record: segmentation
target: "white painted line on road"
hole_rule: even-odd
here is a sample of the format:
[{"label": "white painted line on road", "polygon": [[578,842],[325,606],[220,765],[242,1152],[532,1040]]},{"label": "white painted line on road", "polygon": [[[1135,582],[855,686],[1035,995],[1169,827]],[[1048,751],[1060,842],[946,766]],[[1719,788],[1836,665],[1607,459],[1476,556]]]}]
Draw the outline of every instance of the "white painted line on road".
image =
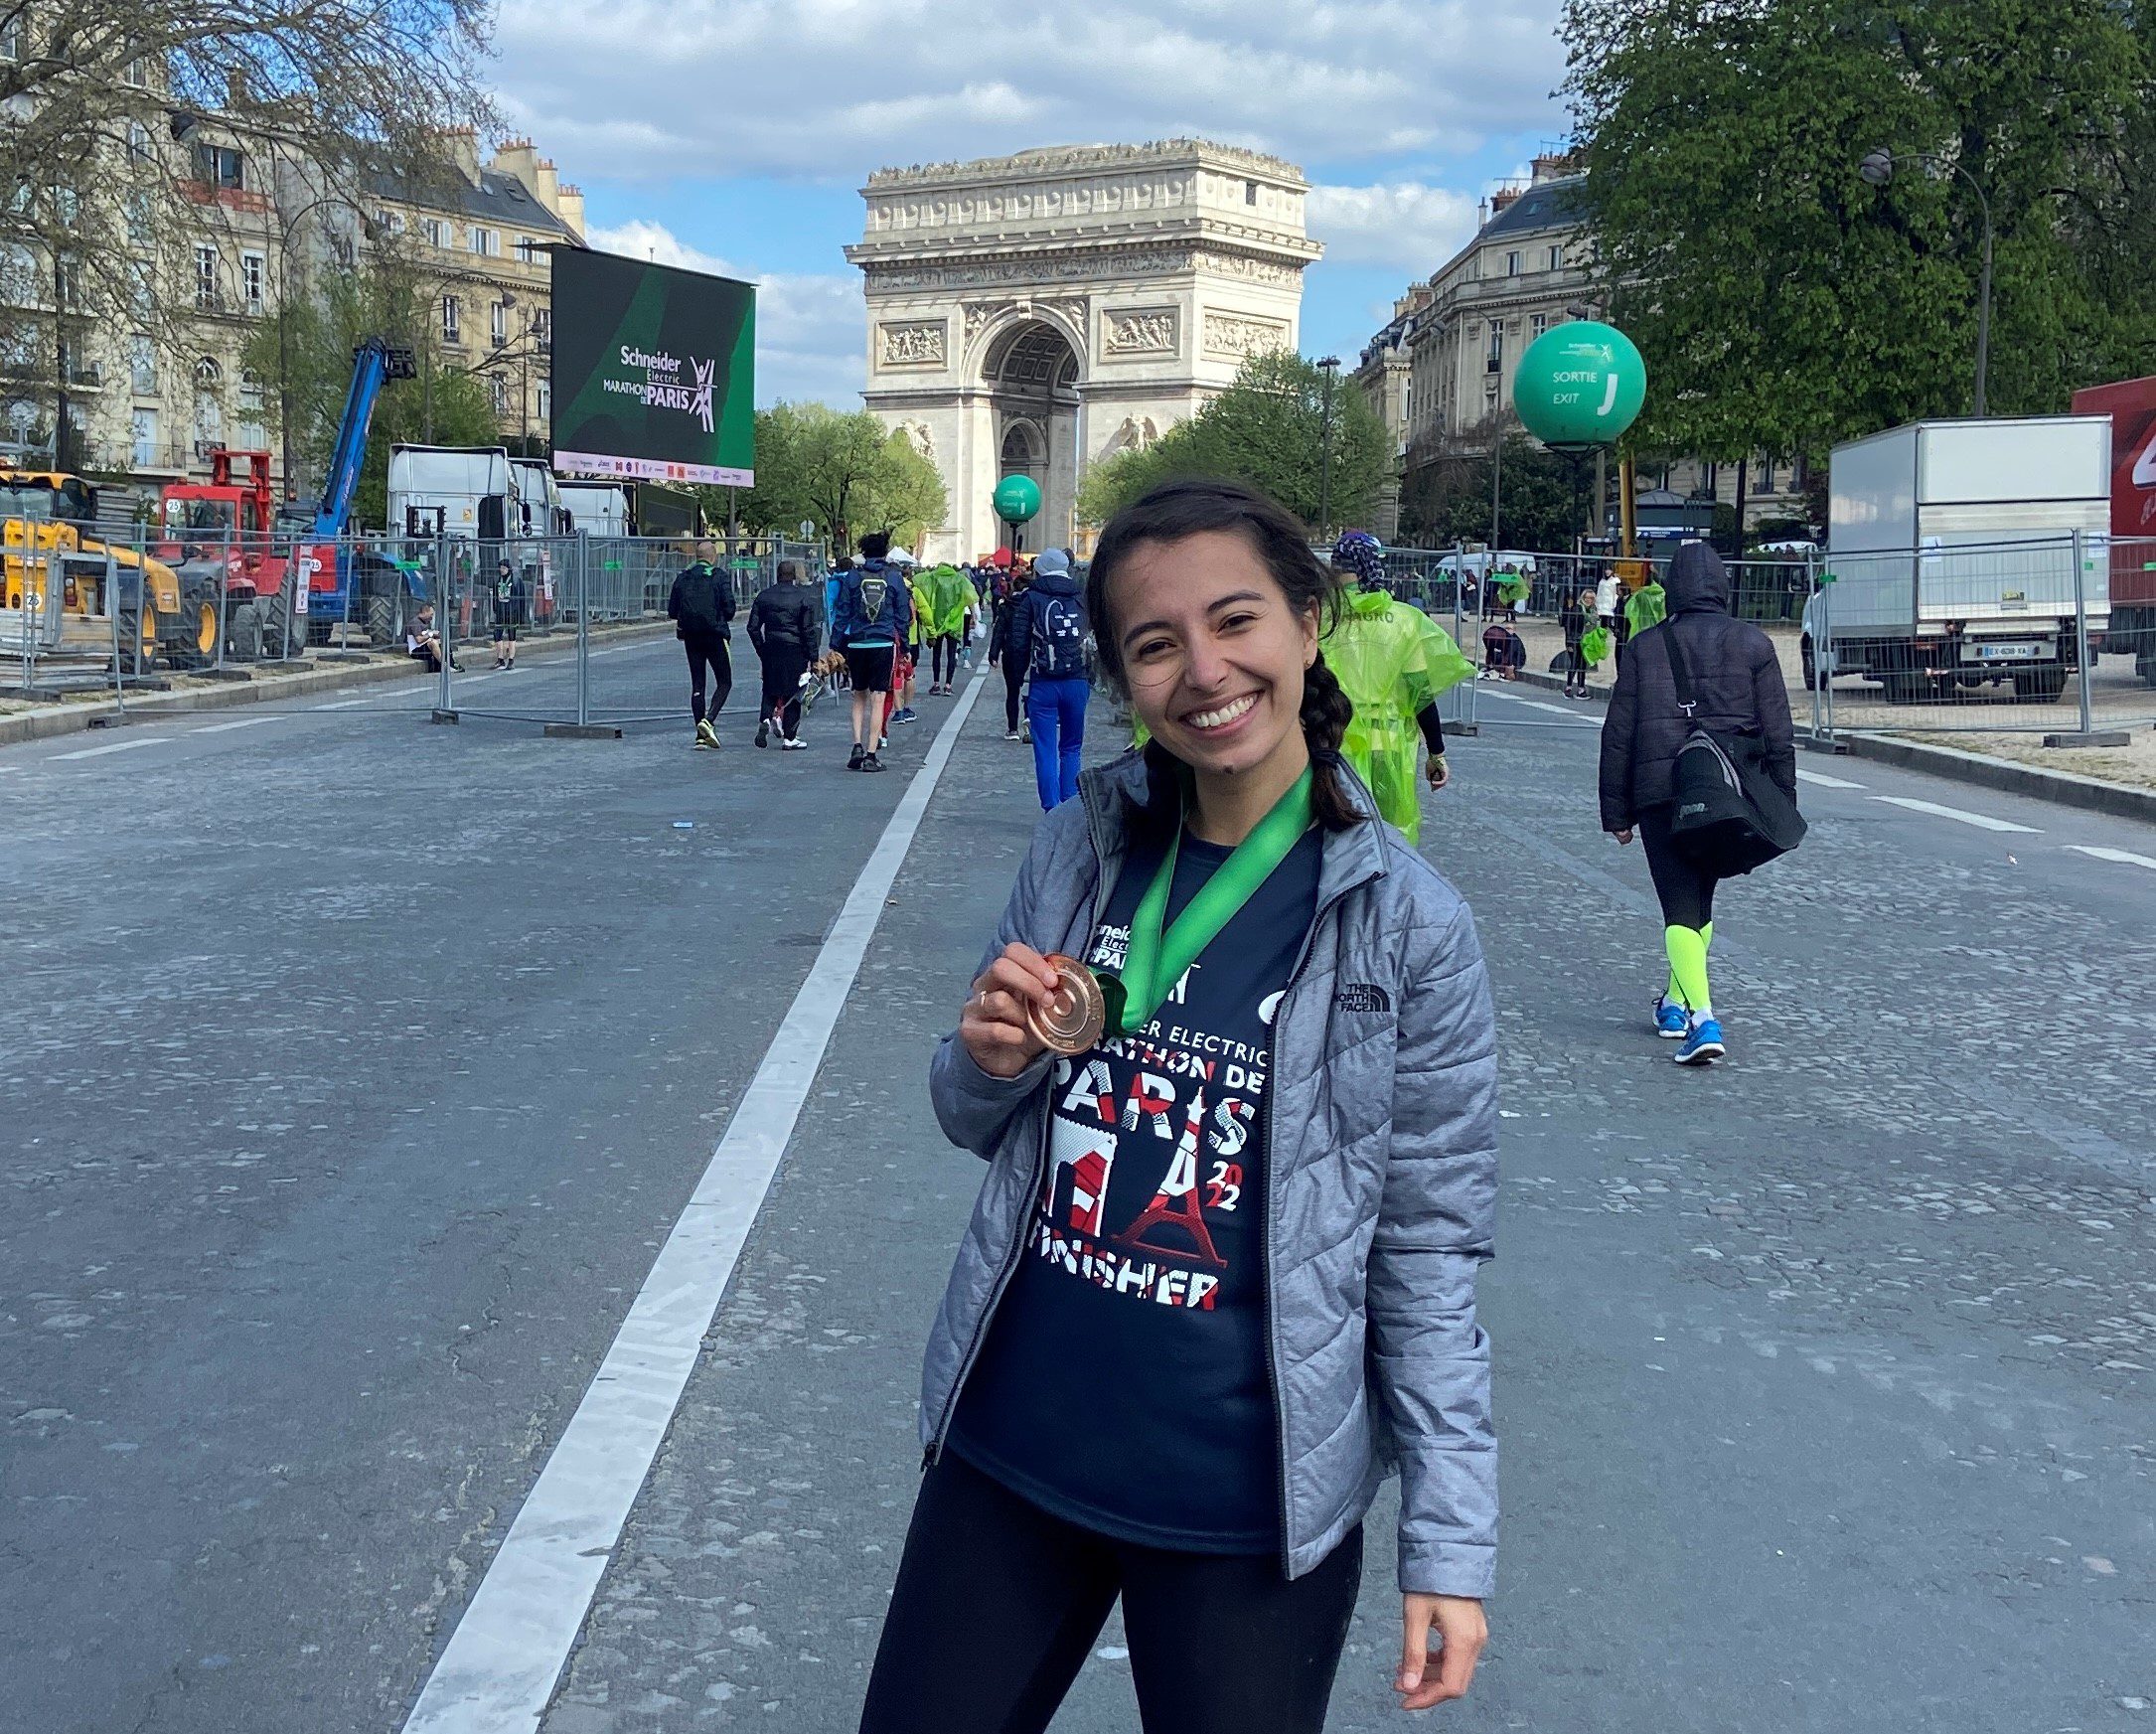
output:
[{"label": "white painted line on road", "polygon": [[313,711],[333,711],[356,708],[376,703],[377,699],[370,697],[315,706],[309,709]]},{"label": "white painted line on road", "polygon": [[860,874],[605,1357],[440,1656],[404,1726],[405,1734],[532,1734],[549,1700],[640,1488],[664,1440],[739,1253],[769,1187],[920,821],[984,684],[984,670],[949,715]]},{"label": "white painted line on road", "polygon": [[194,729],[192,733],[197,735],[214,734],[256,726],[288,719],[285,715],[272,714],[232,720]]},{"label": "white painted line on road", "polygon": [[2040,829],[2001,820],[1985,815],[1908,797],[1872,796],[1871,800],[1996,832],[2030,835],[2041,835]]},{"label": "white painted line on road", "polygon": [[2069,850],[2105,862],[2122,865],[2131,865],[2156,871],[2156,858],[2117,849],[2095,846],[2066,846]]},{"label": "white painted line on road", "polygon": [[1585,723],[1593,721],[1593,712],[1580,709],[1577,706],[1566,707],[1518,698],[1512,695],[1500,692],[1487,695],[1521,707],[1567,716]]},{"label": "white painted line on road", "polygon": [[171,737],[153,737],[130,739],[99,746],[54,755],[55,762],[88,759],[167,742]]},{"label": "white painted line on road", "polygon": [[1799,781],[1837,790],[1861,790],[1866,786],[1856,782],[1809,770],[1799,767],[1795,773]]}]

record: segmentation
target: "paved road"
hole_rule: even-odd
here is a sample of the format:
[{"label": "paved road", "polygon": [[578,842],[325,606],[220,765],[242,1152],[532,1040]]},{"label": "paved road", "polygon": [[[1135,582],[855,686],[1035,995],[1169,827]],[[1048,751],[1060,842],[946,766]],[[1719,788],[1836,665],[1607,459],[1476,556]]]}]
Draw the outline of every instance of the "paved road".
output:
[{"label": "paved road", "polygon": [[[452,730],[367,708],[230,730],[158,724],[163,743],[83,760],[39,747],[0,754],[0,867],[19,888],[4,942],[0,1258],[0,1728],[397,1728],[584,1390],[910,779],[844,776],[825,714],[817,753],[690,755],[675,729],[587,745],[476,719]],[[1426,846],[1475,904],[1498,988],[1506,1132],[1500,1251],[1483,1290],[1497,1349],[1507,1518],[1494,1642],[1463,1729],[2087,1731],[2147,1727],[2155,1714],[2156,1096],[2145,1080],[2156,1001],[2156,834],[1878,767],[1806,758],[1814,833],[1801,855],[1726,895],[1716,976],[1735,1063],[1682,1073],[1644,1027],[1659,941],[1641,861],[1595,832],[1592,717],[1484,688],[1482,736],[1461,743]],[[849,1728],[911,1498],[917,1351],[980,1173],[928,1124],[920,1079],[1032,824],[1029,778],[984,702],[935,790],[684,1395],[543,1722],[550,1734],[716,1727]],[[1332,1725],[1391,1726],[1385,1508]],[[1136,1726],[1113,1629],[1056,1727],[1091,1734]],[[622,702],[672,697],[672,648],[618,657]],[[949,704],[897,749],[910,770]]]}]

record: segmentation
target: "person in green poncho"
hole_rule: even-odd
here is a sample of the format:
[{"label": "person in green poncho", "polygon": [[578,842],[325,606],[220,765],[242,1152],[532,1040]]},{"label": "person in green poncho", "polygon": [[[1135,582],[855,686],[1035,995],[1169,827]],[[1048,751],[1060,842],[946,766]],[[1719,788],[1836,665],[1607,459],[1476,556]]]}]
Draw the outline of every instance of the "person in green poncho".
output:
[{"label": "person in green poncho", "polygon": [[954,693],[959,650],[968,614],[976,599],[971,581],[956,567],[945,562],[927,570],[918,581],[924,599],[922,636],[930,659],[931,683],[928,692],[932,697]]},{"label": "person in green poncho", "polygon": [[1626,598],[1623,605],[1629,637],[1635,637],[1664,620],[1667,614],[1666,594],[1659,580],[1650,576],[1649,581]]},{"label": "person in green poncho", "polygon": [[1355,710],[1342,739],[1341,754],[1370,788],[1384,818],[1419,846],[1422,802],[1417,784],[1417,733],[1429,750],[1426,773],[1431,789],[1442,789],[1449,779],[1443,732],[1436,706],[1437,697],[1473,675],[1473,666],[1448,634],[1420,610],[1394,599],[1385,587],[1381,545],[1366,532],[1348,531],[1336,543],[1331,563],[1356,581],[1340,620],[1323,641],[1324,654]]}]

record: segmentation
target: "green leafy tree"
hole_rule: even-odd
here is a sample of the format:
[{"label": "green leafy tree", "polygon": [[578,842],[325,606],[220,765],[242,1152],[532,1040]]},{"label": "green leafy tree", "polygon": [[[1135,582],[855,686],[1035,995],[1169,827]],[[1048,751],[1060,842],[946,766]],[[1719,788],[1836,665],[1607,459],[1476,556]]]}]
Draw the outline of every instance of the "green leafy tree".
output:
[{"label": "green leafy tree", "polygon": [[924,530],[942,525],[948,514],[948,499],[935,467],[867,410],[844,412],[818,402],[781,402],[755,416],[756,485],[738,498],[742,527],[764,533],[794,533],[805,519],[842,547],[872,531],[890,534],[900,543],[916,543]]},{"label": "green leafy tree", "polygon": [[291,449],[313,495],[318,496],[349,393],[355,347],[376,334],[415,349],[421,378],[385,386],[376,407],[354,504],[354,525],[379,528],[385,526],[387,458],[391,445],[401,442],[471,445],[500,445],[504,437],[485,381],[462,369],[444,366],[434,348],[430,295],[419,274],[392,253],[372,255],[356,272],[331,274],[308,295],[297,297],[257,327],[243,351],[243,362],[269,386],[268,419],[281,430],[289,417]]},{"label": "green leafy tree", "polygon": [[[2060,410],[2074,387],[2148,363],[2156,333],[2144,247],[2156,235],[2156,205],[2141,184],[2130,140],[2156,141],[2148,116],[2147,9],[2070,0],[1568,0],[1562,22],[1572,64],[1568,86],[1587,166],[1586,205],[1615,318],[1642,347],[1651,385],[1637,442],[1729,460],[1760,449],[1820,455],[1835,440],[1919,416],[1966,413],[1971,399],[1983,221],[1974,188],[1956,171],[1925,173],[1922,153],[1966,171],[1990,202],[1998,233],[1990,400],[1995,413]],[[1881,145],[1907,155],[1890,187],[1868,185],[1857,165]]]},{"label": "green leafy tree", "polygon": [[[1388,478],[1390,455],[1384,426],[1355,386],[1327,380],[1324,371],[1302,356],[1280,350],[1247,358],[1229,388],[1144,452],[1124,453],[1093,468],[1079,492],[1080,517],[1097,524],[1161,480],[1176,475],[1212,475],[1239,479],[1263,490],[1315,529],[1322,514],[1339,526],[1368,516]],[[1328,497],[1325,452],[1330,452]]]},{"label": "green leafy tree", "polygon": [[[1593,459],[1554,453],[1512,426],[1505,432],[1497,530],[1502,547],[1542,552],[1568,552],[1593,518]],[[1462,544],[1490,542],[1491,463],[1486,429],[1478,441],[1472,438],[1444,439],[1411,449],[1402,491],[1401,537],[1408,544],[1439,548]]]}]

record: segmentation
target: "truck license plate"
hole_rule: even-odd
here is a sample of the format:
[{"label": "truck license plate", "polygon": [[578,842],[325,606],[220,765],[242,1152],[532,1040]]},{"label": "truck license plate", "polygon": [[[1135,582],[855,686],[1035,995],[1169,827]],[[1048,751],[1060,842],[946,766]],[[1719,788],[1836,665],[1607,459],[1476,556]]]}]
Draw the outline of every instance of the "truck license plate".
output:
[{"label": "truck license plate", "polygon": [[2019,642],[1978,644],[1974,647],[1976,659],[1982,662],[2031,661],[2041,660],[2043,647],[2035,643]]}]

